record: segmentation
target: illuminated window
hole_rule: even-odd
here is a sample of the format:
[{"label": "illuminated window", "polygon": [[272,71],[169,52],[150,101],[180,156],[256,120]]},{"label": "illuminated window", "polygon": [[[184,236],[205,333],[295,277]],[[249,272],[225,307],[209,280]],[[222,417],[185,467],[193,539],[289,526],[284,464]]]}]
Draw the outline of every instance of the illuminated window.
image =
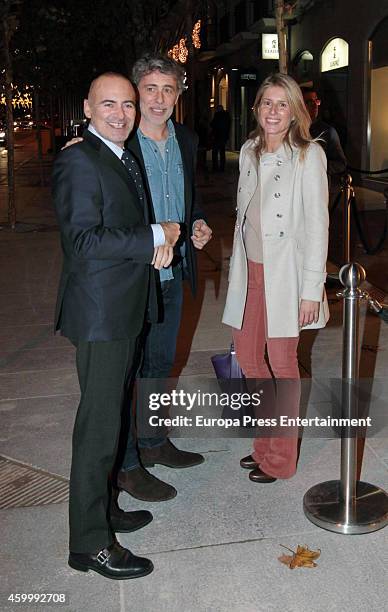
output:
[{"label": "illuminated window", "polygon": [[334,38],[323,49],[321,57],[321,72],[325,72],[348,66],[349,62],[349,46],[347,42],[340,38]]}]

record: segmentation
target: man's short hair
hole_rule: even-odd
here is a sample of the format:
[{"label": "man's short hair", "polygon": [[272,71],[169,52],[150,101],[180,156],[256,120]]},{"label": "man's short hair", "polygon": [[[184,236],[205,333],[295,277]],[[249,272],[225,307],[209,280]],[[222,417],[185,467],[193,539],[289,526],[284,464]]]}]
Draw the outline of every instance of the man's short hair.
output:
[{"label": "man's short hair", "polygon": [[146,54],[135,62],[132,71],[132,79],[135,84],[138,85],[141,79],[151,73],[157,71],[163,74],[173,75],[176,79],[179,93],[180,95],[185,88],[185,69],[172,59],[161,55],[156,55]]},{"label": "man's short hair", "polygon": [[320,94],[320,90],[318,87],[310,86],[302,86],[301,89],[303,96],[306,94],[311,93],[316,93],[318,98],[321,98]]}]

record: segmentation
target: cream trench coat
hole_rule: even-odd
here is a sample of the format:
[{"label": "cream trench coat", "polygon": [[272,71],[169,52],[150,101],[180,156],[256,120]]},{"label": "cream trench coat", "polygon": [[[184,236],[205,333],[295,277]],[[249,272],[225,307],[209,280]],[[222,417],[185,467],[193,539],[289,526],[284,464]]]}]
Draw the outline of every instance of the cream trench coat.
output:
[{"label": "cream trench coat", "polygon": [[[311,142],[302,161],[297,147],[282,146],[271,158],[273,167],[273,197],[267,197],[261,204],[261,224],[263,244],[263,259],[268,337],[299,337],[299,307],[301,299],[320,301],[319,320],[303,329],[311,329],[324,327],[329,317],[328,305],[324,288],[328,241],[328,190],[325,153],[319,144]],[[246,301],[248,280],[246,251],[244,244],[244,224],[247,210],[258,183],[258,163],[254,151],[254,140],[248,140],[243,146],[240,153],[240,173],[237,197],[237,215],[232,256],[230,261],[229,284],[223,318],[224,323],[238,329],[242,327]]]}]

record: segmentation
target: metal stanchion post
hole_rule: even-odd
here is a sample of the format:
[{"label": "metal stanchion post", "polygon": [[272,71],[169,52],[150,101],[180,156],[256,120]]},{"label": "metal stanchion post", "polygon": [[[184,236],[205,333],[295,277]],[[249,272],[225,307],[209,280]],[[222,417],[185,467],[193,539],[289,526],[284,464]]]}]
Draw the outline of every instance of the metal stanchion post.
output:
[{"label": "metal stanchion post", "polygon": [[344,201],[343,204],[343,244],[344,248],[343,253],[343,260],[344,264],[349,263],[350,261],[351,230],[351,201],[354,194],[352,183],[352,178],[350,174],[345,174],[342,178],[342,184]]},{"label": "metal stanchion post", "polygon": [[[320,483],[314,486],[305,494],[303,502],[305,514],[310,521],[322,528],[342,534],[359,534],[375,531],[386,526],[388,522],[388,494],[383,490],[366,482],[356,481],[357,463],[357,439],[349,427],[342,430],[341,449],[341,479]],[[349,419],[357,418],[357,397],[354,385],[358,379],[359,355],[358,321],[359,317],[359,303],[363,296],[359,286],[365,278],[365,271],[359,264],[351,263],[341,267],[339,277],[345,288],[342,294],[345,300],[343,328],[342,409],[342,417]]]}]

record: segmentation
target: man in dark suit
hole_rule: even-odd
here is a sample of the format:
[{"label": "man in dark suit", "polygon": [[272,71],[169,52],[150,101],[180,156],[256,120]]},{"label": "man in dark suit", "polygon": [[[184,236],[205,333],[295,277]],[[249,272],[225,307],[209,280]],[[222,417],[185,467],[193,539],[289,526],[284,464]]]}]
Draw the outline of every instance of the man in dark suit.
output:
[{"label": "man in dark suit", "polygon": [[[138,129],[126,144],[141,168],[147,193],[152,203],[152,213],[154,222],[163,219],[179,222],[182,228],[180,240],[175,250],[175,255],[171,266],[160,271],[157,277],[160,317],[159,321],[147,325],[144,334],[144,357],[139,376],[144,379],[163,379],[170,375],[175,359],[176,345],[181,316],[183,296],[183,279],[188,278],[194,294],[196,287],[196,264],[195,249],[201,249],[211,239],[212,231],[205,221],[199,207],[195,183],[196,160],[198,137],[186,127],[171,120],[171,116],[178,99],[184,88],[185,71],[181,66],[169,58],[147,55],[138,60],[133,67],[132,78],[138,88],[141,115]],[[117,482],[119,487],[139,499],[147,501],[160,501],[173,498],[176,494],[175,488],[152,475],[144,468],[158,464],[174,468],[184,468],[200,464],[204,460],[201,454],[179,450],[163,435],[151,438],[139,437],[137,451],[134,436],[129,436],[127,448],[122,467],[118,474]],[[138,423],[147,408],[138,400]]]},{"label": "man in dark suit", "polygon": [[171,262],[173,246],[181,232],[177,223],[151,224],[139,168],[131,155],[124,151],[124,143],[133,127],[136,111],[135,92],[130,82],[120,74],[106,73],[93,81],[83,108],[91,122],[82,142],[61,152],[55,162],[53,174],[53,195],[60,228],[64,259],[56,312],[56,327],[76,345],[76,358],[81,397],[74,426],[69,508],[70,528],[70,545],[69,566],[80,571],[94,570],[107,577],[117,579],[141,577],[153,570],[151,561],[134,555],[116,541],[115,532],[127,532],[140,528],[152,520],[150,512],[124,513],[110,499],[109,477],[115,460],[121,421],[121,409],[132,373],[139,334],[143,326],[150,287],[151,263],[157,270]]}]

